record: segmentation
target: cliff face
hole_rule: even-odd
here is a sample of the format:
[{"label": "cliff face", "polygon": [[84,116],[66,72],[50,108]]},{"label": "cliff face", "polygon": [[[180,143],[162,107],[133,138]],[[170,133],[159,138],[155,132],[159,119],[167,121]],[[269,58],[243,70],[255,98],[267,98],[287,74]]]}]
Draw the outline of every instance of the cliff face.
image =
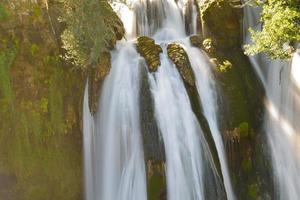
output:
[{"label": "cliff face", "polygon": [[[219,106],[220,113],[219,120],[227,153],[228,161],[231,173],[232,179],[238,199],[259,199],[257,198],[267,199],[272,192],[272,180],[271,176],[268,172],[270,169],[270,159],[267,155],[267,144],[265,136],[261,131],[261,127],[263,115],[263,107],[264,91],[262,85],[258,79],[247,57],[243,54],[241,33],[242,19],[242,13],[240,9],[234,8],[230,5],[229,1],[221,0],[211,0],[203,4],[199,3],[200,13],[200,21],[202,29],[202,37],[203,43],[200,47],[206,51],[211,60],[218,86],[220,96],[219,101]],[[190,39],[193,44],[199,47],[199,40],[195,37]]]},{"label": "cliff face", "polygon": [[84,81],[82,72],[72,71],[72,67],[60,59],[59,36],[60,26],[55,18],[57,10],[54,6],[48,12],[43,5],[15,2],[16,6],[13,10],[8,3],[2,5],[8,14],[7,20],[0,22],[0,35],[1,40],[0,51],[0,141],[0,199],[13,200],[31,200],[40,199],[51,200],[56,199],[67,200],[82,199],[82,159],[81,112]]}]

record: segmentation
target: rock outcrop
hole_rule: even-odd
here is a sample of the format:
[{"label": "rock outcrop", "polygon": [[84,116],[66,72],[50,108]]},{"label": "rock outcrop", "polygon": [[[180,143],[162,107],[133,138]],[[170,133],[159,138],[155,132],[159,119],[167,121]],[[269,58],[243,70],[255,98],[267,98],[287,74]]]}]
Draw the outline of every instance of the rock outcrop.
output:
[{"label": "rock outcrop", "polygon": [[[140,102],[139,100],[140,107],[140,111],[141,131],[143,140],[144,156],[146,168],[148,197],[149,200],[163,199],[159,197],[166,193],[166,179],[164,167],[165,159],[165,153],[163,140],[160,135],[157,123],[155,118],[154,107],[154,101],[152,97],[148,80],[148,75],[147,71],[146,66],[141,66],[141,75]],[[142,62],[141,65],[146,63]]]},{"label": "rock outcrop", "polygon": [[184,81],[190,86],[195,86],[195,78],[188,56],[183,47],[176,43],[172,43],[167,46],[167,51],[169,59],[173,61],[173,62],[176,66]]},{"label": "rock outcrop", "polygon": [[268,151],[263,147],[267,146],[265,135],[261,133],[261,127],[263,115],[263,107],[264,91],[261,83],[256,76],[250,63],[248,58],[243,54],[240,30],[241,10],[232,7],[229,1],[223,0],[210,0],[200,5],[203,34],[203,48],[210,58],[220,94],[218,101],[220,114],[219,119],[227,154],[229,166],[235,191],[238,198],[251,199],[255,199],[272,193],[272,178],[269,172],[270,160],[266,155]]},{"label": "rock outcrop", "polygon": [[159,45],[155,44],[155,42],[153,39],[146,36],[142,36],[137,39],[137,50],[142,57],[144,57],[145,60],[147,64],[148,68],[150,72],[154,72],[157,71],[158,68],[161,63],[160,60],[160,53],[162,53],[162,49]]},{"label": "rock outcrop", "polygon": [[95,114],[97,110],[99,97],[100,97],[100,93],[102,84],[105,78],[109,73],[111,68],[111,56],[109,52],[103,52],[100,57],[100,59],[99,64],[94,67],[89,67],[88,69],[89,93],[89,101],[90,113]]}]

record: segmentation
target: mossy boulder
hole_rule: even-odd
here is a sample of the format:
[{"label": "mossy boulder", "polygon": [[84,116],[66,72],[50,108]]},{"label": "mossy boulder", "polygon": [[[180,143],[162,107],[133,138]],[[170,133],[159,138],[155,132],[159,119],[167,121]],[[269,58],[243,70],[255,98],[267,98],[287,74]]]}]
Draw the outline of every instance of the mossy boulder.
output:
[{"label": "mossy boulder", "polygon": [[210,37],[217,41],[220,48],[231,46],[238,46],[240,43],[240,20],[242,15],[241,10],[233,7],[228,0],[208,0],[206,1],[199,1],[199,6],[201,14],[202,29],[204,37]]},{"label": "mossy boulder", "polygon": [[175,64],[181,76],[186,83],[191,86],[195,86],[195,77],[187,54],[183,47],[179,44],[175,43],[172,43],[167,46],[167,51],[169,59]]},{"label": "mossy boulder", "polygon": [[257,160],[262,156],[266,155],[265,153],[256,151],[257,146],[266,145],[266,141],[255,139],[260,137],[263,118],[263,108],[264,90],[261,83],[256,76],[250,63],[247,57],[243,55],[242,50],[229,48],[225,50],[221,48],[216,48],[216,52],[209,55],[213,58],[217,60],[217,65],[214,69],[215,76],[220,94],[219,104],[220,113],[219,117],[220,125],[226,145],[227,155],[229,159],[229,165],[231,172],[236,175],[239,184],[235,186],[238,196],[246,199],[250,198],[245,190],[249,185],[259,180],[263,180],[260,192],[264,192],[269,193],[271,189],[267,183],[272,183],[271,178],[263,175],[270,168],[267,168],[269,160],[266,158],[258,164]]},{"label": "mossy boulder", "polygon": [[160,53],[162,53],[162,49],[159,45],[155,44],[155,42],[153,39],[146,36],[142,36],[137,39],[137,50],[142,57],[144,57],[145,60],[147,64],[148,68],[150,72],[154,72],[157,71],[159,65],[161,64],[160,59]]},{"label": "mossy boulder", "polygon": [[202,45],[205,51],[209,54],[214,54],[216,50],[216,44],[215,40],[214,40],[211,38],[205,38],[203,41]]},{"label": "mossy boulder", "polygon": [[88,69],[89,93],[89,101],[90,113],[95,114],[97,110],[98,104],[98,100],[100,95],[101,89],[102,84],[105,78],[109,73],[111,68],[111,54],[108,52],[105,52],[101,53],[99,64],[93,67],[89,67]]},{"label": "mossy boulder", "polygon": [[195,47],[201,48],[203,47],[202,45],[203,41],[203,37],[200,35],[193,35],[189,37],[191,44]]},{"label": "mossy boulder", "polygon": [[104,19],[106,25],[107,23],[112,29],[114,33],[114,34],[109,43],[106,44],[107,48],[111,50],[114,49],[115,46],[118,40],[121,40],[125,35],[125,29],[123,23],[119,17],[115,14],[116,15],[110,16]]}]

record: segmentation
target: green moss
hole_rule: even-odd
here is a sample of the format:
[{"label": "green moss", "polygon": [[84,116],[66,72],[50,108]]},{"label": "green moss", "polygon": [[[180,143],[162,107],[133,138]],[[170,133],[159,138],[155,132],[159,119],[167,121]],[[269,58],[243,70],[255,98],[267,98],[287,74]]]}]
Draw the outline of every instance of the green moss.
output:
[{"label": "green moss", "polygon": [[232,46],[238,46],[240,42],[240,23],[239,21],[240,17],[240,13],[239,9],[234,8],[230,5],[230,1],[222,0],[208,0],[206,1],[200,1],[201,18],[204,36],[213,38],[217,42],[219,47]]},{"label": "green moss", "polygon": [[147,64],[148,68],[150,72],[154,72],[157,71],[157,70],[160,65],[161,64],[159,55],[162,53],[162,49],[159,45],[155,44],[155,42],[153,39],[146,36],[142,36],[137,39],[137,51],[141,54],[139,55],[143,56]]},{"label": "green moss", "polygon": [[247,137],[249,133],[249,124],[247,122],[243,122],[239,125],[239,129],[241,137]]},{"label": "green moss", "polygon": [[0,3],[0,22],[7,20],[9,16],[8,12],[4,6],[4,5]]},{"label": "green moss", "polygon": [[12,101],[13,96],[12,89],[11,81],[10,76],[10,68],[13,63],[17,53],[15,49],[8,49],[7,51],[1,52],[0,53],[0,95],[2,96],[2,100],[5,100],[7,103]]},{"label": "green moss", "polygon": [[43,97],[42,97],[40,101],[40,109],[42,113],[48,113],[48,106],[49,102],[47,98]]},{"label": "green moss", "polygon": [[50,116],[51,130],[52,134],[58,134],[63,133],[64,128],[63,115],[63,94],[62,90],[61,81],[63,78],[62,69],[57,68],[54,72],[52,76],[51,75],[49,90],[49,106]]},{"label": "green moss", "polygon": [[257,184],[254,183],[254,184],[249,185],[247,190],[248,196],[252,199],[257,199],[258,192],[258,188]]},{"label": "green moss", "polygon": [[183,47],[181,47],[181,45],[176,43],[172,43],[167,46],[167,51],[169,59],[175,64],[183,80],[190,86],[195,86],[195,77],[187,54]]},{"label": "green moss", "polygon": [[[82,199],[82,148],[80,127],[81,123],[81,105],[84,83],[82,74],[71,70],[72,66],[62,62],[58,56],[59,50],[56,46],[57,42],[53,36],[49,26],[48,17],[42,14],[40,9],[34,11],[32,3],[19,1],[14,12],[8,11],[12,15],[16,13],[26,13],[22,19],[13,16],[6,22],[8,27],[15,27],[16,24],[27,29],[17,27],[9,31],[0,33],[0,117],[0,176],[8,174],[8,183],[4,183],[6,188],[1,188],[0,199],[13,200],[51,200],[55,199],[64,200]],[[51,16],[54,24],[57,16]],[[54,11],[53,6],[50,15]]]},{"label": "green moss", "polygon": [[250,173],[252,170],[252,162],[250,158],[246,158],[244,159],[243,160],[241,166],[242,170],[247,173]]},{"label": "green moss", "polygon": [[218,66],[219,70],[222,72],[226,72],[232,68],[232,63],[230,61],[226,60],[224,61],[223,62],[223,63]]},{"label": "green moss", "polygon": [[39,48],[37,44],[32,44],[31,47],[30,52],[31,50],[31,55],[34,56],[38,53],[39,49]]}]

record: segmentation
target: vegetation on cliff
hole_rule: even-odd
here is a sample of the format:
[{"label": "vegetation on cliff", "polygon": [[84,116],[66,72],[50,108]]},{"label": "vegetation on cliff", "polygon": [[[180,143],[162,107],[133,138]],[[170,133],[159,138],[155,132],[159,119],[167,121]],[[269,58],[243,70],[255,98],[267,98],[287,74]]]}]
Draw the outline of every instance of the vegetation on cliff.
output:
[{"label": "vegetation on cliff", "polygon": [[64,57],[69,60],[74,64],[81,67],[98,64],[101,53],[113,48],[117,40],[121,40],[125,32],[122,21],[118,17],[106,0],[63,0],[64,14],[61,19],[67,26],[61,37],[62,39],[63,47],[66,51]]},{"label": "vegetation on cliff", "polygon": [[262,13],[261,17],[262,29],[257,31],[250,29],[252,36],[253,43],[245,46],[247,54],[252,55],[259,53],[266,53],[270,58],[274,59],[278,58],[283,59],[290,58],[296,47],[296,44],[300,42],[300,4],[299,0],[268,0],[264,1],[257,1],[262,7]]},{"label": "vegetation on cliff", "polygon": [[58,4],[51,5],[48,11],[45,4],[41,2],[15,1],[1,1],[0,8],[1,15],[6,17],[0,23],[0,125],[0,199],[11,200],[30,200],[41,199],[50,200],[54,199],[69,200],[79,199],[82,195],[82,168],[80,118],[83,89],[84,84],[82,74],[72,70],[74,66],[66,64],[60,57],[61,52],[57,35],[53,33],[48,13],[50,13],[55,32],[59,33],[59,24],[55,19]]}]

